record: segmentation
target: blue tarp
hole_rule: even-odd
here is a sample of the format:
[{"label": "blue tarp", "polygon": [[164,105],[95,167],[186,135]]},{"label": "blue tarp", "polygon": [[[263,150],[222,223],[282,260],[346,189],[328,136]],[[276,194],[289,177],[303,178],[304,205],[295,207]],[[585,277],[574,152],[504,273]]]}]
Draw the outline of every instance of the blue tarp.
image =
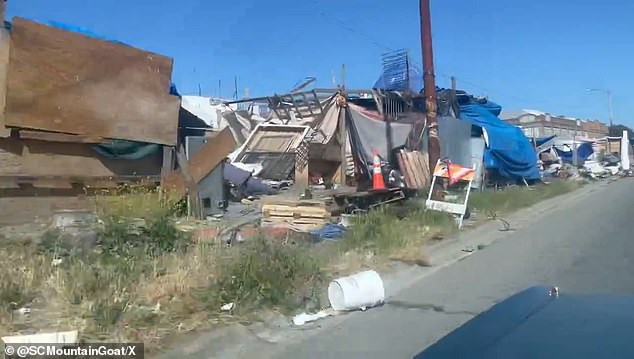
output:
[{"label": "blue tarp", "polygon": [[535,143],[537,147],[538,147],[546,143],[556,137],[556,135],[552,135],[552,136],[543,137],[539,137],[535,139]]},{"label": "blue tarp", "polygon": [[[497,170],[501,176],[517,180],[537,180],[541,178],[537,165],[537,159],[532,144],[519,128],[503,121],[497,117],[501,112],[501,106],[493,102],[487,101],[476,102],[472,100],[467,104],[460,104],[460,119],[469,121],[474,125],[486,129],[489,139],[489,145],[484,154],[484,168]],[[395,71],[396,75],[389,77],[383,73],[375,83],[373,88],[394,91],[403,91],[408,69],[403,65],[402,71]],[[423,87],[422,72],[415,66],[409,65],[409,89],[417,94]]]},{"label": "blue tarp", "polygon": [[105,37],[101,35],[95,33],[88,29],[76,26],[58,22],[54,21],[49,21],[48,24],[49,26],[54,27],[68,31],[79,33],[87,36],[110,42],[124,45],[128,45],[117,40],[113,40]]},{"label": "blue tarp", "polygon": [[308,232],[312,235],[319,241],[324,240],[334,240],[341,237],[345,234],[347,228],[342,225],[330,223],[323,226],[322,228]]},{"label": "blue tarp", "polygon": [[[577,146],[577,154],[579,163],[583,163],[593,154],[592,143],[582,143]],[[557,148],[555,148],[559,156],[563,162],[568,163],[573,163],[573,150],[568,151],[564,151]]]},{"label": "blue tarp", "polygon": [[497,117],[501,110],[501,106],[489,101],[485,103],[472,103],[460,106],[460,119],[471,121],[474,125],[484,128],[488,135],[488,147],[485,151],[484,160],[484,168],[497,170],[501,176],[518,180],[524,179],[529,180],[537,180],[541,178],[537,165],[536,155],[531,143],[520,128],[505,122]]}]

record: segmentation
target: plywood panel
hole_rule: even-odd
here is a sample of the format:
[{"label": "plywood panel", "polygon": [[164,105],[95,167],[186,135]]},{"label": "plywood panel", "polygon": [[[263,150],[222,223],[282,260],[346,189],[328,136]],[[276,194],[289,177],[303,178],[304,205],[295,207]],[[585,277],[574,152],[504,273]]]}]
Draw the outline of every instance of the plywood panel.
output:
[{"label": "plywood panel", "polygon": [[[0,27],[0,138],[10,137],[10,129],[5,127],[5,121],[6,94],[7,84],[7,69],[9,61],[9,47],[10,39],[8,31],[4,27]],[[1,1],[1,6],[5,6],[4,1]]]},{"label": "plywood panel", "polygon": [[21,140],[10,138],[0,138],[0,176],[44,176],[79,177],[142,176],[156,176],[160,174],[162,155],[150,156],[140,160],[114,160],[105,158],[93,151],[90,144],[74,143],[60,143],[32,140]]},{"label": "plywood panel", "polygon": [[[188,169],[192,178],[193,182],[198,183],[226,158],[236,147],[236,143],[230,130],[228,127],[208,139],[210,140],[197,152],[188,160]],[[185,178],[180,169],[173,172],[164,179],[162,185],[164,188],[174,192],[184,194],[187,187]]]},{"label": "plywood panel", "polygon": [[176,141],[180,99],[169,95],[170,82],[173,62],[169,58],[130,47],[43,25],[19,18],[14,18],[12,27],[7,84],[7,101],[6,122],[7,126],[108,138],[174,145]]}]

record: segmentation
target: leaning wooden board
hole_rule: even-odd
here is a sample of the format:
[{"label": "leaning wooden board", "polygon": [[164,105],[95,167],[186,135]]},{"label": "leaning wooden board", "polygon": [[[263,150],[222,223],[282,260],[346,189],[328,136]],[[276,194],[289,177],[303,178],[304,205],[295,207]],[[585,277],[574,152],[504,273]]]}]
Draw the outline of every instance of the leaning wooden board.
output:
[{"label": "leaning wooden board", "polygon": [[[203,179],[217,166],[235,149],[236,145],[234,138],[229,127],[227,127],[220,132],[210,137],[207,143],[189,159],[188,163],[189,171],[193,181],[197,184]],[[179,169],[169,174],[163,179],[162,188],[184,195],[187,188],[186,181]]]},{"label": "leaning wooden board", "polygon": [[[6,81],[9,59],[9,50],[10,38],[9,33],[5,28],[0,28],[0,138],[4,138],[9,137],[11,133],[10,129],[5,127],[6,88]],[[0,6],[6,6],[3,1]]]},{"label": "leaning wooden board", "polygon": [[7,79],[6,126],[116,139],[122,139],[170,145],[176,144],[180,98],[169,95],[173,61],[169,58],[127,46],[40,24],[17,17],[13,18]]}]

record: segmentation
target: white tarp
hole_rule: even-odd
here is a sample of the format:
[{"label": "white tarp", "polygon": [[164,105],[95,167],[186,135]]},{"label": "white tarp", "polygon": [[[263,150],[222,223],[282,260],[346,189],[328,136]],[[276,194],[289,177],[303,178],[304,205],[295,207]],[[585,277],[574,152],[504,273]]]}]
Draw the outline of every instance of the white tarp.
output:
[{"label": "white tarp", "polygon": [[628,132],[624,129],[623,134],[621,141],[621,162],[622,168],[627,172],[630,168],[631,163],[630,165],[629,149],[630,145],[629,143]]},{"label": "white tarp", "polygon": [[211,98],[198,96],[182,96],[181,106],[186,110],[202,120],[209,126],[215,129],[219,129],[220,122],[219,117],[227,107],[227,106],[221,104],[217,105],[211,105]]}]

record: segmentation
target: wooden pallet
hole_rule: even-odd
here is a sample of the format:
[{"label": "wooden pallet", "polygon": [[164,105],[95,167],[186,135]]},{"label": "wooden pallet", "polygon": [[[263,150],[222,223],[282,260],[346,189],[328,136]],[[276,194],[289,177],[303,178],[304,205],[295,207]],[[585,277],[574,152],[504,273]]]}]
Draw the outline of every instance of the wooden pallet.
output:
[{"label": "wooden pallet", "polygon": [[265,198],[262,203],[265,205],[275,205],[293,207],[305,207],[322,208],[326,208],[331,205],[333,202],[332,198],[305,200],[280,199],[270,198]]},{"label": "wooden pallet", "polygon": [[294,206],[272,205],[265,204],[262,208],[263,217],[267,218],[272,217],[287,217],[296,219],[303,218],[309,218],[326,219],[331,216],[330,212],[324,208],[304,206]]},{"label": "wooden pallet", "polygon": [[262,226],[286,226],[295,228],[306,231],[317,229],[322,227],[330,221],[331,214],[323,202],[315,201],[286,201],[282,205],[279,200],[276,204],[264,204],[262,208],[263,217],[262,222]]},{"label": "wooden pallet", "polygon": [[269,218],[263,218],[261,222],[262,227],[284,227],[293,228],[304,231],[316,230],[322,227],[329,222],[328,220],[318,219],[290,219],[286,217],[273,217]]}]

